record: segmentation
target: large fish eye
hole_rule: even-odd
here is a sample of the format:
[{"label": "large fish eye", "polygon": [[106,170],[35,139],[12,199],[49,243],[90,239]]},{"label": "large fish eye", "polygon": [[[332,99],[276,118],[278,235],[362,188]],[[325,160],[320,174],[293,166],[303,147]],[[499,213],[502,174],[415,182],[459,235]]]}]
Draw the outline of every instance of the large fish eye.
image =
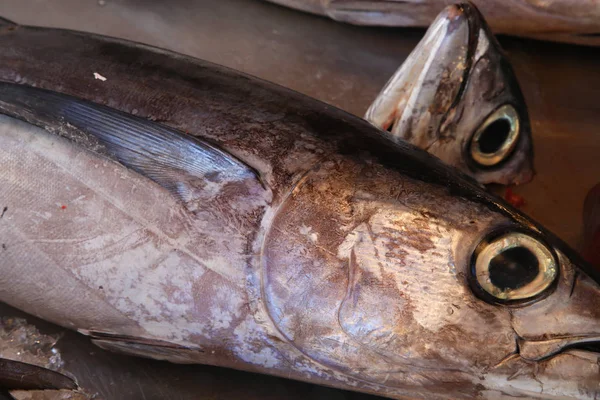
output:
[{"label": "large fish eye", "polygon": [[497,165],[508,157],[512,152],[517,144],[520,133],[520,126],[519,117],[513,106],[509,105],[503,105],[487,117],[483,124],[478,128],[471,139],[470,148],[470,154],[473,160],[478,164],[485,167],[491,167]]},{"label": "large fish eye", "polygon": [[548,292],[549,288],[553,287],[558,275],[558,265],[553,251],[546,245],[532,235],[520,232],[510,232],[484,239],[478,246],[473,254],[472,267],[472,280],[484,299],[502,303],[512,303],[530,300],[537,298]]}]

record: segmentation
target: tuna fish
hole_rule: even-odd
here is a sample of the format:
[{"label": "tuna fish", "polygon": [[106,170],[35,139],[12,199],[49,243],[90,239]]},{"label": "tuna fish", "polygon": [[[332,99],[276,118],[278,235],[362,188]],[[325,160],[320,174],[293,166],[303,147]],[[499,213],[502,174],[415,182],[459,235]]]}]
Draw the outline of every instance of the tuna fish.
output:
[{"label": "tuna fish", "polygon": [[[600,42],[598,35],[600,31],[600,8],[596,0],[553,0],[549,1],[533,0],[473,0],[489,21],[495,33],[529,37],[537,39],[599,46]],[[448,0],[273,0],[269,1],[312,13],[328,16],[334,20],[359,25],[403,27],[426,27],[430,25],[441,8],[448,4]]]},{"label": "tuna fish", "polygon": [[366,113],[365,118],[377,126],[390,132],[392,137],[404,139],[424,149],[483,183],[518,184],[530,181],[533,176],[533,155],[530,123],[524,99],[514,73],[499,44],[492,34],[480,13],[472,4],[450,5],[439,15],[416,48],[386,85]]},{"label": "tuna fish", "polygon": [[599,394],[600,274],[550,231],[481,188],[477,182],[409,143],[389,140],[389,135],[360,118],[281,87],[208,63],[139,44],[69,31],[23,27],[6,22],[0,28],[0,210],[0,301],[91,337],[101,348],[180,363],[202,363],[274,375],[394,398],[458,399],[518,397],[539,398],[596,398]]}]

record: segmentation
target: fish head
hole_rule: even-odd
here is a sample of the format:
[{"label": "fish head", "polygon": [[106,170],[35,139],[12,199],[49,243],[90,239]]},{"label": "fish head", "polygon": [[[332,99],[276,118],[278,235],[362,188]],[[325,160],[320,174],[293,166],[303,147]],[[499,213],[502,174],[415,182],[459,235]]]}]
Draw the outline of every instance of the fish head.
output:
[{"label": "fish head", "polygon": [[526,104],[513,70],[482,16],[474,5],[467,3],[446,7],[434,21],[419,44],[382,90],[365,115],[365,119],[382,129],[389,131],[393,137],[403,139],[412,143],[472,176],[481,183],[519,184],[530,181],[534,175],[531,130]]},{"label": "fish head", "polygon": [[[583,393],[599,394],[600,276],[564,243],[525,216],[421,150],[431,171],[447,171],[446,185],[431,185],[369,165],[354,175],[350,165],[334,164],[307,175],[273,220],[273,235],[268,235],[263,255],[265,261],[264,290],[267,305],[280,332],[306,355],[332,369],[377,386],[375,391],[392,397],[457,398],[501,398],[505,395],[544,399],[548,392],[567,398],[578,398]],[[286,238],[280,234],[284,228],[298,233]]]},{"label": "fish head", "polygon": [[[489,215],[487,211],[463,208],[463,214],[447,202],[446,209],[454,217],[441,217],[437,210],[425,218],[406,211],[376,214],[355,243],[349,256],[351,282],[346,296],[340,307],[339,320],[347,334],[379,355],[382,370],[401,370],[426,387],[425,381],[446,389],[453,385],[465,387],[469,380],[473,396],[487,398],[498,396],[524,396],[528,398],[545,398],[551,393],[568,398],[593,398],[600,393],[600,298],[599,273],[542,230],[518,220]],[[458,222],[461,217],[470,220]],[[428,387],[435,393],[439,389]]]},{"label": "fish head", "polygon": [[510,327],[516,343],[515,352],[486,370],[483,385],[504,394],[544,398],[553,394],[571,398],[592,398],[600,393],[600,288],[598,281],[600,273],[550,234],[525,225],[492,231],[482,239],[472,253],[468,274],[474,302],[485,302],[496,307],[495,314],[510,313]]},{"label": "fish head", "polygon": [[560,394],[566,397],[593,398],[600,394],[600,289],[597,281],[580,269],[575,262],[559,251],[555,250],[559,268],[554,288],[549,290],[547,297],[511,309],[512,327],[518,338],[518,356],[497,367],[495,371],[490,371],[489,381],[506,388],[511,388],[517,393],[526,393],[534,390]]}]

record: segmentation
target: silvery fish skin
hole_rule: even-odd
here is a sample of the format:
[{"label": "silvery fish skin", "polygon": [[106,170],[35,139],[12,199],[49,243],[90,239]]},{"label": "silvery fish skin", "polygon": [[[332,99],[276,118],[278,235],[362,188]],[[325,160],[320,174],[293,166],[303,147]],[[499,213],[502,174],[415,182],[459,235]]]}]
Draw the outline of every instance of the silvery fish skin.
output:
[{"label": "silvery fish skin", "polygon": [[[600,45],[598,34],[600,30],[600,8],[596,0],[554,0],[550,1],[530,0],[472,0],[486,17],[495,33],[535,38],[536,39],[596,46]],[[337,21],[358,25],[404,27],[428,27],[435,18],[440,9],[448,4],[448,0],[277,0],[268,1],[308,12],[327,16]]]},{"label": "silvery fish skin", "polygon": [[406,140],[424,149],[483,183],[518,184],[530,181],[533,176],[533,154],[530,124],[525,102],[512,68],[478,10],[471,4],[447,6],[433,23],[419,44],[389,81],[367,111],[365,118],[377,126],[390,132],[393,137]]},{"label": "silvery fish skin", "polygon": [[202,363],[274,375],[400,399],[497,399],[507,395],[535,398],[595,398],[599,393],[600,275],[561,240],[460,173],[429,154],[405,142],[390,143],[387,134],[363,120],[303,95],[213,64],[130,42],[68,31],[22,27],[6,22],[0,29],[0,197],[4,211],[0,223],[0,300],[44,319],[89,335],[102,348],[181,363]]}]

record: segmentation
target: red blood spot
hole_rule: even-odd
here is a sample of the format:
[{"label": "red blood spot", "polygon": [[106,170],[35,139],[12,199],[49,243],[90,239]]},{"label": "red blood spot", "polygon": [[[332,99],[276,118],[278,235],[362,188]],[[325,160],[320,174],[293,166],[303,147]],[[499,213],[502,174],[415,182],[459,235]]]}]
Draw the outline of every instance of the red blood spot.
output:
[{"label": "red blood spot", "polygon": [[64,210],[68,207],[66,205],[62,205],[61,208],[62,209]]},{"label": "red blood spot", "polygon": [[509,187],[507,187],[505,193],[504,197],[506,201],[516,208],[519,208],[525,205],[525,199],[521,196],[517,194],[513,193],[512,189]]}]

